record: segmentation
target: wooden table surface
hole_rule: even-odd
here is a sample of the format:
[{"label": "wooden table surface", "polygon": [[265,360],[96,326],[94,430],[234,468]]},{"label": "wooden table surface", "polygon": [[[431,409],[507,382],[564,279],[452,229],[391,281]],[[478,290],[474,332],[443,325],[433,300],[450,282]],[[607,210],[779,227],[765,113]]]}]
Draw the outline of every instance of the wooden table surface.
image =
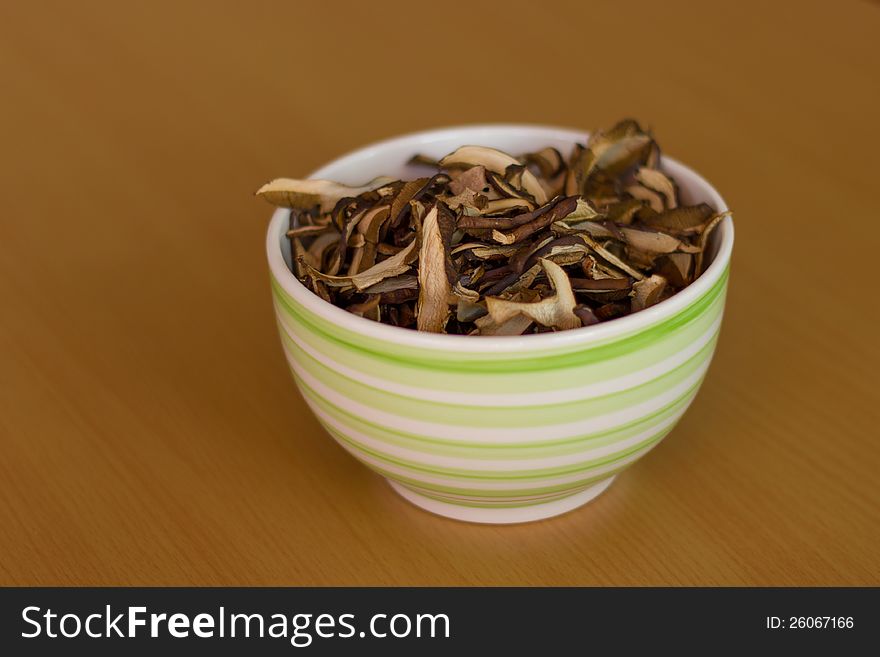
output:
[{"label": "wooden table surface", "polygon": [[[880,418],[877,279],[880,34],[880,4],[857,1],[778,3],[574,2],[418,3],[4,3],[0,9],[0,199],[0,584],[33,585],[570,585],[781,585],[880,584]],[[383,481],[355,462],[323,432],[294,388],[275,331],[263,245],[270,208],[251,193],[271,176],[301,176],[345,151],[394,134],[443,125],[479,122],[532,122],[594,128],[629,114],[650,125],[667,151],[711,179],[735,211],[737,238],[726,318],[716,358],[697,401],[674,432],[592,504],[555,520],[510,527],[468,525],[432,516],[400,500]]]}]

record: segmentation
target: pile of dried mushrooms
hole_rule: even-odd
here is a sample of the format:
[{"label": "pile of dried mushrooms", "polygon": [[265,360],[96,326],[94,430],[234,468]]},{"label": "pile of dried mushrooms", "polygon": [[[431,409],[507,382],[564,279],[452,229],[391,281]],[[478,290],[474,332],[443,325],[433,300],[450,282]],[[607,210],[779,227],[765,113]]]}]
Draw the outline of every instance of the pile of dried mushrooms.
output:
[{"label": "pile of dried mushrooms", "polygon": [[576,145],[567,158],[553,147],[516,157],[484,146],[464,146],[436,161],[417,154],[411,163],[433,169],[433,174],[412,180],[376,179],[359,188],[323,180],[275,179],[256,193],[275,205],[291,209],[289,237],[294,271],[303,284],[326,301],[360,316],[388,324],[425,331],[472,335],[516,335],[582,327],[624,316],[661,302],[691,283],[703,271],[703,254],[712,231],[725,215],[705,204],[682,206],[675,181],[659,169],[660,150],[652,136],[632,120],[624,120],[607,130],[593,133],[585,145]]}]

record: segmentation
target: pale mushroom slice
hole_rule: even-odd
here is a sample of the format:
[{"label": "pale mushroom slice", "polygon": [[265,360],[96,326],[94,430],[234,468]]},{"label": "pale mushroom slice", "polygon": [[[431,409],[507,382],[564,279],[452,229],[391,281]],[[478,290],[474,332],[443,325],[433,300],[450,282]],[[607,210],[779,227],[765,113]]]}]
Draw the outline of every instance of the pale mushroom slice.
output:
[{"label": "pale mushroom slice", "polygon": [[480,211],[480,215],[492,215],[506,213],[513,210],[530,211],[535,210],[535,205],[528,200],[523,198],[506,198],[502,199],[495,199],[487,201],[484,207]]},{"label": "pale mushroom slice", "polygon": [[587,220],[571,224],[567,221],[559,221],[555,222],[551,225],[551,229],[555,234],[564,235],[574,235],[583,232],[590,234],[595,239],[613,239],[618,237],[618,234],[606,225],[600,222]]},{"label": "pale mushroom slice", "polygon": [[555,290],[555,294],[540,301],[529,303],[510,301],[491,296],[486,299],[489,315],[496,324],[501,325],[516,315],[523,315],[544,326],[560,329],[567,329],[581,327],[581,321],[573,312],[577,303],[566,273],[560,266],[547,259],[541,259],[540,263]]},{"label": "pale mushroom slice", "polygon": [[659,275],[654,274],[649,277],[637,282],[633,284],[631,303],[631,308],[632,312],[637,312],[653,305],[660,301],[667,284],[666,279]]},{"label": "pale mushroom slice", "polygon": [[646,230],[623,226],[619,229],[627,244],[638,250],[655,254],[666,254],[676,252],[697,253],[702,249],[678,239],[666,233],[652,230]]},{"label": "pale mushroom slice", "polygon": [[446,272],[446,256],[438,216],[438,208],[435,204],[423,219],[422,228],[422,238],[419,256],[418,278],[419,284],[419,294],[416,314],[418,330],[437,333],[443,332],[450,313],[448,299],[452,289]]},{"label": "pale mushroom slice", "polygon": [[362,186],[350,186],[328,180],[312,179],[301,180],[286,178],[277,178],[265,184],[257,190],[256,195],[276,206],[304,210],[309,210],[318,205],[320,213],[326,213],[331,211],[342,198],[355,197],[363,193],[375,190],[393,182],[392,178],[383,176],[374,179]]},{"label": "pale mushroom slice", "polygon": [[624,191],[635,199],[646,202],[655,213],[662,213],[666,208],[662,195],[658,192],[642,185],[634,184],[626,187]]},{"label": "pale mushroom slice", "polygon": [[[512,156],[497,149],[480,146],[463,146],[441,159],[440,163],[442,167],[446,168],[468,166],[466,167],[483,166],[486,170],[505,175],[508,166],[521,164]],[[548,201],[544,190],[535,176],[529,170],[523,170],[522,183],[524,190],[532,195],[540,206]]]},{"label": "pale mushroom slice", "polygon": [[333,276],[324,274],[305,262],[307,272],[310,276],[321,281],[330,287],[343,288],[355,287],[358,291],[362,291],[387,278],[397,276],[408,271],[411,264],[418,256],[417,241],[413,240],[408,246],[396,254],[357,274],[349,276]]},{"label": "pale mushroom slice", "polygon": [[418,290],[418,280],[417,276],[410,274],[403,274],[395,277],[385,279],[364,289],[363,292],[369,294],[381,294],[401,290]]},{"label": "pale mushroom slice", "polygon": [[635,174],[635,178],[645,187],[663,196],[665,209],[675,209],[678,205],[678,195],[677,188],[672,179],[659,170],[646,167],[639,167]]},{"label": "pale mushroom slice", "polygon": [[611,265],[637,280],[642,280],[644,275],[633,268],[612,253],[586,233],[581,233],[579,236],[594,252]]},{"label": "pale mushroom slice", "polygon": [[529,318],[523,315],[518,314],[510,317],[505,322],[499,323],[494,320],[490,315],[487,314],[473,321],[478,328],[471,334],[485,336],[512,336],[521,335],[532,325],[533,321]]}]

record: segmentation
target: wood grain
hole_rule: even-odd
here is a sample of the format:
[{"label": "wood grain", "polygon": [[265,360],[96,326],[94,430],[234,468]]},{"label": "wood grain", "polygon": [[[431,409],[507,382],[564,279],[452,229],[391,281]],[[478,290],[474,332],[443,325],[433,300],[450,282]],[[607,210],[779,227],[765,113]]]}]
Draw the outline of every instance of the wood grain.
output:
[{"label": "wood grain", "polygon": [[[864,2],[722,3],[544,1],[439,5],[352,3],[4,3],[0,8],[0,186],[0,585],[107,584],[736,585],[880,584],[880,464],[876,265],[880,220],[877,213],[880,6]],[[434,517],[405,503],[325,436],[294,389],[275,332],[262,244],[270,209],[250,195],[261,182],[278,175],[300,176],[348,149],[398,133],[450,124],[507,120],[597,128],[628,114],[650,124],[667,151],[707,176],[735,209],[737,239],[728,309],[718,353],[702,392],[676,431],[593,504],[552,521],[513,527],[470,526]]]}]

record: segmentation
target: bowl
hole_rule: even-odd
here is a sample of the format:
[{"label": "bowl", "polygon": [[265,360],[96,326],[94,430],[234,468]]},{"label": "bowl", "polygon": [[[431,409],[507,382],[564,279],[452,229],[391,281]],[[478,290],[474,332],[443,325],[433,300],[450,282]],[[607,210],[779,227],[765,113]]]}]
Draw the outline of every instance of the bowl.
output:
[{"label": "bowl", "polygon": [[[513,523],[543,519],[575,509],[601,494],[619,474],[658,444],[674,427],[696,395],[709,367],[721,326],[734,233],[729,217],[714,230],[706,271],[678,294],[642,311],[593,326],[557,332],[521,336],[475,337],[427,333],[386,325],[356,316],[319,298],[301,284],[289,269],[288,210],[276,210],[268,228],[267,251],[274,305],[283,349],[298,389],[326,431],[355,458],[389,481],[393,489],[412,503],[441,516],[481,523]],[[479,125],[432,130],[390,139],[352,152],[320,168],[312,176],[358,185],[378,175],[415,176],[406,163],[415,152],[438,158],[464,144],[489,145],[514,154],[553,145],[565,154],[587,134],[576,130],[527,125]],[[685,203],[708,202],[720,212],[728,208],[713,187],[689,168],[664,155],[660,166],[677,180]]]}]

